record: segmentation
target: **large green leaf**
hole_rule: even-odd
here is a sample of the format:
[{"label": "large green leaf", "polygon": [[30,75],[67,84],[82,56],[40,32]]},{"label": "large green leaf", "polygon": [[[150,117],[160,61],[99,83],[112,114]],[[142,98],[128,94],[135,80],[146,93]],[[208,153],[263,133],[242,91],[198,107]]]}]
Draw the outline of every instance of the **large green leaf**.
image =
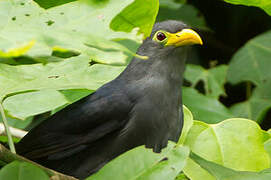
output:
[{"label": "large green leaf", "polygon": [[270,15],[271,15],[271,1],[269,0],[224,0],[224,1],[229,3],[243,5],[250,6],[254,6],[262,8],[263,10]]},{"label": "large green leaf", "polygon": [[[74,48],[83,50],[83,45],[84,41],[83,39],[87,37],[84,33],[90,34],[91,32],[90,27],[86,33],[87,24],[91,15],[95,14],[96,9],[82,2],[76,2],[64,5],[60,7],[45,11],[37,5],[32,0],[22,0],[18,1],[0,1],[1,12],[0,16],[1,22],[0,26],[2,30],[0,35],[1,39],[0,47],[2,50],[1,56],[5,58],[5,52],[8,58],[9,56],[13,57],[16,56],[9,52],[20,51],[24,47],[29,47],[18,55],[26,54],[32,56],[50,56],[54,47],[61,46],[67,47],[73,44],[76,46],[69,48]],[[109,31],[106,27],[109,23],[111,19],[106,19],[107,23],[99,23],[95,17],[97,24],[95,27],[102,29],[100,31]],[[123,7],[119,6],[119,10],[114,14],[116,15],[129,3],[127,4],[123,4]],[[85,17],[88,21],[74,21],[75,17],[83,20]],[[85,24],[80,26],[79,24],[83,23]],[[16,30],[20,28],[20,32]]]},{"label": "large green leaf", "polygon": [[120,31],[130,32],[134,27],[140,27],[139,32],[144,34],[146,38],[150,35],[154,22],[155,22],[159,7],[159,0],[135,0],[135,2],[126,8],[112,20],[110,26],[113,30]]},{"label": "large green leaf", "polygon": [[23,120],[29,117],[53,110],[58,108],[62,106],[70,104],[83,97],[90,94],[90,93],[94,91],[84,90],[66,90],[61,92],[56,90],[48,89],[50,90],[44,90],[38,91],[19,94],[6,98],[6,99],[3,104],[5,109],[8,113],[10,115],[19,119]]},{"label": "large green leaf", "polygon": [[31,180],[29,179],[38,180],[49,180],[49,176],[42,170],[36,166],[33,165],[29,163],[25,162],[23,162],[15,161],[11,163],[2,168],[0,172],[0,179],[3,180]]},{"label": "large green leaf", "polygon": [[193,126],[189,132],[186,140],[184,145],[188,145],[194,153],[195,153],[206,159],[235,170],[246,171],[259,171],[270,167],[270,161],[269,156],[264,147],[264,143],[266,140],[266,136],[260,128],[257,123],[249,120],[236,118],[234,119],[229,119],[215,125],[209,125],[199,121],[195,121]]},{"label": "large green leaf", "polygon": [[228,81],[235,84],[244,81],[250,81],[257,85],[264,83],[269,79],[271,79],[271,70],[270,72],[271,63],[270,59],[271,53],[271,31],[263,34],[251,40],[234,55],[229,65],[228,74]]},{"label": "large green leaf", "polygon": [[270,57],[271,53],[271,30],[251,40],[242,48],[235,54],[230,63],[228,73],[228,81],[235,84],[244,81],[249,81],[253,82],[257,86],[254,90],[251,97],[247,101],[236,104],[231,107],[232,113],[239,117],[249,118],[255,120],[260,123],[268,109],[271,107],[270,103],[270,99],[271,95],[270,92],[271,82],[270,84],[271,74],[269,68],[271,65]]},{"label": "large green leaf", "polygon": [[0,101],[7,95],[26,91],[36,90],[51,89],[57,90],[64,89],[84,89],[95,90],[102,85],[107,82],[115,78],[125,67],[119,66],[114,66],[95,64],[90,66],[87,58],[83,56],[77,56],[65,61],[56,63],[49,63],[46,65],[42,65],[40,64],[30,65],[12,66],[4,64],[0,64],[0,72],[6,75],[4,76],[0,76],[0,86],[4,88],[0,88]]},{"label": "large green leaf", "polygon": [[[86,1],[76,1],[46,10],[40,7],[31,0],[22,0],[12,1],[0,1],[0,57],[5,58],[9,58],[27,55],[40,61],[44,61],[43,56],[51,56],[53,51],[59,51],[72,50],[86,55],[99,62],[106,63],[125,63],[127,58],[126,53],[132,53],[128,49],[116,42],[109,41],[115,39],[130,39],[138,42],[142,40],[142,36],[138,36],[136,31],[128,32],[117,32],[110,29],[109,25],[112,19],[124,10],[128,6],[132,4],[134,8],[139,8],[139,6],[147,10],[151,8],[146,4],[133,4],[134,0],[120,1],[105,1],[99,2],[94,0]],[[156,15],[155,9],[148,14],[152,21],[148,18],[148,22],[139,18],[133,20],[134,24],[124,25],[123,20],[117,17],[114,20],[116,21],[115,26],[122,24],[123,28],[117,30],[123,30],[128,25],[130,30],[138,26],[141,32],[146,35],[150,32]],[[128,21],[131,17],[126,16]],[[143,21],[145,26],[141,26]]]},{"label": "large green leaf", "polygon": [[195,87],[199,81],[203,81],[204,83],[204,88],[207,96],[218,98],[221,95],[225,95],[224,85],[226,82],[227,66],[225,65],[221,65],[207,70],[202,67],[198,65],[196,65],[188,64],[185,73],[185,79],[192,83],[192,87]]},{"label": "large green leaf", "polygon": [[[215,125],[211,125],[198,121],[194,121],[194,124],[190,130],[184,144],[189,146],[193,152],[208,160],[232,169],[242,171],[259,171],[270,167],[270,160],[269,155],[266,150],[270,150],[268,142],[268,134],[260,129],[260,128],[255,122],[248,120],[234,118],[236,119],[229,119]],[[193,158],[189,158],[183,172],[192,180],[215,180],[216,178],[208,171],[204,168]]]},{"label": "large green leaf", "polygon": [[233,117],[233,116],[228,109],[215,98],[211,97],[204,96],[204,95],[200,93],[196,90],[192,88],[183,87],[183,103],[193,112],[194,118],[208,123],[217,123],[229,118]]},{"label": "large green leaf", "polygon": [[189,154],[189,148],[180,146],[173,143],[169,142],[168,147],[163,150],[162,153],[154,153],[151,149],[147,149],[142,146],[129,151],[121,155],[120,156],[104,166],[99,172],[88,178],[89,180],[91,179],[100,180],[98,179],[123,180],[128,180],[132,179],[135,180],[139,179],[150,180],[174,180],[175,178],[181,171],[185,165],[187,159]]},{"label": "large green leaf", "polygon": [[59,92],[55,90],[42,90],[44,91],[40,91],[25,93],[19,94],[6,99],[3,104],[5,109],[8,113],[8,114],[20,119],[24,119],[30,116],[32,116],[43,113],[64,105],[68,102],[67,101],[63,95]]},{"label": "large green leaf", "polygon": [[230,109],[233,114],[238,117],[246,118],[254,120],[258,122],[258,123],[262,123],[261,122],[265,116],[266,112],[271,108],[271,90],[270,92],[271,86],[271,82],[270,80],[258,86],[257,86],[253,92],[252,96],[247,101],[243,102],[233,105]]},{"label": "large green leaf", "polygon": [[[191,158],[201,166],[201,167],[205,169],[213,175],[216,179],[217,180],[270,180],[271,178],[271,169],[261,170],[263,171],[258,172],[238,171],[232,170],[234,169],[227,168],[215,163],[208,161],[193,153],[191,154]],[[209,179],[205,179],[203,180],[207,180]]]}]

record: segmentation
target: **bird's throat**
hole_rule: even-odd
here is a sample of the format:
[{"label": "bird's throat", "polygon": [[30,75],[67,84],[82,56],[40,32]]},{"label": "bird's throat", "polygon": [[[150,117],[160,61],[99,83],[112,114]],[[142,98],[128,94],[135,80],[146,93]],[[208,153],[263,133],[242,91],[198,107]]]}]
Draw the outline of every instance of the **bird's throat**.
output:
[{"label": "bird's throat", "polygon": [[[123,78],[127,80],[132,81],[135,83],[141,80],[146,79],[153,78],[157,80],[158,79],[169,81],[180,86],[182,85],[184,69],[185,69],[185,63],[187,56],[187,49],[185,48],[177,48],[171,50],[155,53],[148,53],[149,59],[147,60],[143,60],[135,57],[120,76],[120,78]],[[144,53],[140,53],[144,55],[146,54]]]}]

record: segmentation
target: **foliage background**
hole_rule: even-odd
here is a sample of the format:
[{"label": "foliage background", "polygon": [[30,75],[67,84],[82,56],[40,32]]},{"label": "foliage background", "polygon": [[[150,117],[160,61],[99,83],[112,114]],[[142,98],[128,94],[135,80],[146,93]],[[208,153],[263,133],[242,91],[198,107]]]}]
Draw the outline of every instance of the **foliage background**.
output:
[{"label": "foliage background", "polygon": [[[135,54],[137,48],[144,38],[148,36],[155,21],[174,19],[183,21],[197,30],[204,39],[204,47],[193,47],[192,54],[188,59],[185,77],[185,86],[183,90],[183,102],[191,111],[196,121],[187,126],[187,139],[183,138],[178,144],[189,146],[189,150],[184,147],[170,149],[169,154],[176,151],[180,154],[172,159],[178,159],[178,163],[169,161],[168,166],[159,163],[163,155],[151,155],[150,151],[144,156],[145,150],[141,149],[135,155],[142,154],[142,159],[152,156],[158,167],[166,169],[158,172],[169,172],[168,167],[173,165],[176,170],[164,178],[174,177],[196,179],[224,179],[222,171],[237,177],[241,173],[236,171],[260,171],[269,167],[270,162],[267,149],[270,145],[268,131],[261,131],[257,124],[265,130],[271,129],[271,69],[271,3],[267,0],[256,1],[238,0],[159,0],[128,0],[124,1],[118,0],[84,0],[80,1],[28,0],[0,0],[0,100],[7,117],[8,124],[13,127],[25,130],[29,130],[44,119],[62,108],[91,93],[103,84],[113,79],[120,73]],[[240,132],[240,136],[219,133],[219,127],[226,131],[236,127],[236,132]],[[248,118],[257,123],[244,123],[237,119],[223,121],[229,118]],[[114,173],[110,165],[96,177]],[[223,148],[222,141],[232,148],[221,153],[214,151]],[[234,140],[245,145],[234,148],[234,143],[226,143]],[[211,150],[223,159],[207,156]],[[25,167],[29,165],[14,163],[11,168]],[[246,154],[249,148],[253,149],[255,154]],[[150,174],[155,175],[151,167],[145,177]],[[211,132],[221,139],[215,141]],[[239,163],[243,158],[243,163],[233,164],[237,157]],[[250,173],[241,176],[259,176]],[[196,155],[188,156],[191,149]],[[2,135],[1,140],[6,142],[6,136]],[[210,144],[206,144],[206,138],[211,139]],[[213,162],[224,166],[218,167]],[[256,140],[248,143],[251,138]],[[260,158],[250,159],[251,156]],[[202,151],[206,145],[206,152]],[[234,170],[222,169],[226,167]],[[211,125],[216,123],[217,128]],[[147,166],[142,166],[145,171]],[[178,175],[181,171],[185,174]],[[202,167],[199,171],[199,163]],[[157,177],[163,177],[158,173]],[[189,115],[192,122],[193,117]]]}]

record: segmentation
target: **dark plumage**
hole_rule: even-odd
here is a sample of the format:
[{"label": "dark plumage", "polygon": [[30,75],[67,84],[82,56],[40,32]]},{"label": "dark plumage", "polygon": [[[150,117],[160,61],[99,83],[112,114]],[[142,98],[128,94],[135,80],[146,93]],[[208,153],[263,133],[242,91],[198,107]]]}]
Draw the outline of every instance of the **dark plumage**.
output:
[{"label": "dark plumage", "polygon": [[65,108],[43,122],[29,132],[17,145],[17,152],[22,155],[52,169],[80,178],[84,178],[97,171],[109,161],[122,153],[139,145],[144,145],[158,152],[167,145],[168,139],[177,142],[180,135],[183,123],[181,88],[187,50],[187,46],[165,46],[152,39],[158,30],[163,30],[172,33],[176,33],[187,27],[183,23],[176,21],[168,21],[155,24],[151,36],[145,40],[138,50],[138,54],[148,56],[148,60],[134,58],[124,71],[117,78],[101,87],[94,93]]}]

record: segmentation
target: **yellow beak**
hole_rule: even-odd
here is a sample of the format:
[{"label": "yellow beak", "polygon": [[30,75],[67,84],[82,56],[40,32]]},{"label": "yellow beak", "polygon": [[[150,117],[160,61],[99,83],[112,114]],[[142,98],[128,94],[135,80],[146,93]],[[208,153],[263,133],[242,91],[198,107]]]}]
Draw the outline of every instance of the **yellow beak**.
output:
[{"label": "yellow beak", "polygon": [[191,29],[183,29],[183,30],[174,34],[175,33],[169,33],[169,35],[167,43],[166,42],[165,46],[176,46],[176,47],[188,45],[198,44],[203,45],[203,42],[201,38],[198,33],[197,33]]}]

